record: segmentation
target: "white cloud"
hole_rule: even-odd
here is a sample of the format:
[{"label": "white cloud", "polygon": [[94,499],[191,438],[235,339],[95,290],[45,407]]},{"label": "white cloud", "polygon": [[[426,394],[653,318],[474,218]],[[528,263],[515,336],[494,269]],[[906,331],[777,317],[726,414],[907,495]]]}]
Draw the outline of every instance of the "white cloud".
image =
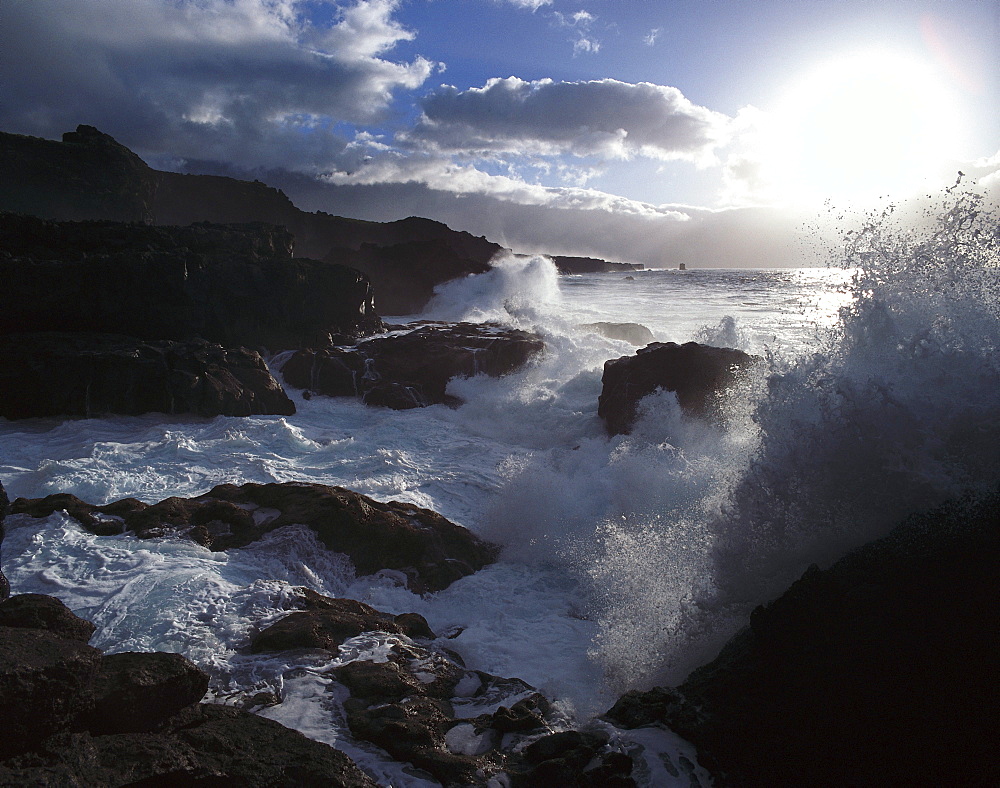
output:
[{"label": "white cloud", "polygon": [[644,44],[648,46],[653,46],[662,31],[662,28],[653,28],[643,39]]},{"label": "white cloud", "polygon": [[5,7],[0,33],[0,70],[4,75],[4,96],[0,101],[0,121],[5,129],[52,137],[82,122],[91,123],[143,152],[167,151],[185,158],[214,158],[246,166],[312,166],[337,155],[347,142],[332,129],[337,121],[374,122],[384,115],[397,92],[421,86],[437,66],[423,58],[401,63],[385,57],[395,45],[414,36],[392,19],[398,0],[359,0],[336,12],[330,25],[314,26],[308,15],[309,7],[298,0],[42,0]]},{"label": "white cloud", "polygon": [[506,153],[545,155],[568,154],[623,159],[638,155],[664,160],[681,159],[705,162],[726,139],[731,118],[691,103],[677,88],[644,83],[632,84],[609,79],[583,82],[526,81],[512,77],[487,81],[486,86],[463,91],[444,85],[422,101],[424,117],[406,139],[414,144],[424,144],[441,151],[479,155]]},{"label": "white cloud", "polygon": [[571,14],[565,14],[561,12],[553,12],[552,17],[559,26],[573,29],[573,48],[574,56],[581,53],[595,54],[600,51],[601,42],[591,34],[591,27],[598,18],[584,9]]},{"label": "white cloud", "polygon": [[551,5],[554,0],[504,0],[517,7],[529,9],[533,12],[544,6]]}]

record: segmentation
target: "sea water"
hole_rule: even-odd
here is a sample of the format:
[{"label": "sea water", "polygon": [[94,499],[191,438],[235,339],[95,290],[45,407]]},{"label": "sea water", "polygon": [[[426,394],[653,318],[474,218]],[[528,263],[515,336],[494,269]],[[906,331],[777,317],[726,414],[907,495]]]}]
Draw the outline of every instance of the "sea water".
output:
[{"label": "sea water", "polygon": [[[501,560],[433,595],[415,596],[389,576],[357,577],[348,561],[322,547],[306,527],[283,528],[242,549],[217,554],[182,539],[90,535],[65,515],[8,518],[2,558],[14,592],[52,593],[98,626],[92,644],[107,651],[158,650],[183,652],[212,675],[212,696],[221,703],[264,691],[283,699],[259,712],[345,750],[384,785],[431,784],[350,736],[332,698],[326,668],[347,660],[380,655],[388,645],[375,638],[331,656],[244,655],[250,634],[288,611],[294,586],[361,600],[389,613],[419,612],[472,669],[524,679],[553,699],[557,719],[576,726],[607,709],[625,689],[680,681],[744,624],[752,607],[777,595],[811,563],[829,564],[850,549],[887,532],[901,517],[951,496],[995,485],[1000,469],[1000,316],[997,213],[974,194],[947,193],[937,206],[860,218],[832,253],[828,268],[768,270],[659,270],[560,277],[546,257],[503,258],[484,274],[446,284],[421,318],[497,321],[542,333],[547,350],[526,368],[503,378],[457,379],[448,388],[465,403],[399,412],[290,390],[298,410],[292,417],[203,418],[156,415],[79,420],[0,421],[0,477],[12,497],[67,492],[96,504],[131,496],[146,501],[202,494],[218,483],[303,481],[345,486],[381,500],[403,500],[432,509],[505,547]],[[738,347],[765,359],[760,374],[741,383],[721,424],[687,418],[669,392],[647,397],[633,435],[608,438],[597,413],[603,363],[636,349],[579,327],[601,321],[645,324],[658,340]],[[625,733],[623,747],[644,755],[636,772],[647,785],[689,784],[663,770],[663,758],[692,757],[688,745],[664,732]]]}]

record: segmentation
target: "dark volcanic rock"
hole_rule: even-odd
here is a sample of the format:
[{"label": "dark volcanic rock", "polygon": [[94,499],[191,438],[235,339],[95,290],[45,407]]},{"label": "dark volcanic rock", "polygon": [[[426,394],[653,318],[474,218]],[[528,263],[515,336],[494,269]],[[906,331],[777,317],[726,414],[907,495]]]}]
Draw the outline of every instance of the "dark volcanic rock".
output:
[{"label": "dark volcanic rock", "polygon": [[283,192],[259,182],[215,175],[182,174],[152,170],[135,154],[92,127],[84,126],[64,135],[60,142],[0,132],[0,210],[59,220],[103,219],[169,225],[185,225],[199,222],[232,223],[259,222],[285,227],[295,237],[299,255],[364,268],[380,293],[380,311],[404,315],[421,308],[437,284],[460,276],[482,272],[501,247],[469,233],[452,230],[440,222],[414,217],[386,223],[358,220],[298,210]]},{"label": "dark volcanic rock", "polygon": [[695,744],[726,786],[814,785],[984,786],[1000,784],[1000,714],[996,672],[1000,641],[1000,597],[996,581],[1000,565],[1000,495],[995,494],[978,501],[959,503],[908,520],[887,536],[852,553],[827,570],[811,569],[779,599],[753,612],[749,627],[733,638],[714,662],[692,673],[677,692],[654,690],[655,698],[620,701],[609,715],[627,725],[661,721]]},{"label": "dark volcanic rock", "polygon": [[57,416],[91,417],[108,414],[136,415],[148,412],[189,413],[205,416],[291,415],[295,408],[258,353],[242,348],[230,349],[200,341],[178,342],[166,340],[144,342],[130,337],[106,334],[44,332],[0,335],[0,416],[12,419]]},{"label": "dark volcanic rock", "polygon": [[292,257],[292,238],[286,230],[263,224],[154,227],[107,222],[62,223],[0,213],[0,279],[6,283],[0,291],[0,333],[48,331],[115,333],[147,339],[202,339],[228,346],[266,347],[275,350],[328,344],[331,334],[363,335],[381,330],[381,322],[374,311],[372,286],[361,272],[336,264]]},{"label": "dark volcanic rock", "polygon": [[[0,543],[2,543],[4,535],[3,522],[9,509],[9,499],[6,492],[3,487],[2,482],[0,482]],[[8,598],[10,594],[10,589],[9,582],[0,569],[0,602]]]},{"label": "dark volcanic rock", "polygon": [[137,155],[91,126],[80,125],[75,132],[66,132],[60,142],[12,134],[0,134],[0,210],[68,220],[102,219],[132,222],[148,222],[153,220],[152,202],[156,189],[154,173]]},{"label": "dark volcanic rock", "polygon": [[692,414],[711,416],[716,412],[718,396],[736,381],[737,372],[758,362],[757,358],[735,349],[713,347],[690,342],[682,345],[674,343],[654,343],[638,350],[635,356],[627,356],[605,362],[598,413],[605,421],[609,433],[613,435],[629,433],[635,421],[639,400],[659,389],[675,392],[680,406]]},{"label": "dark volcanic rock", "polygon": [[[101,506],[90,505],[64,493],[40,499],[16,499],[12,511],[42,517],[64,509],[90,531],[101,534],[120,532],[124,527],[142,537],[154,537],[179,532],[216,551],[242,546],[279,527],[298,524],[309,526],[329,549],[347,554],[360,574],[372,574],[384,569],[398,570],[406,576],[411,589],[419,592],[439,590],[495,560],[496,548],[433,511],[400,502],[383,503],[343,488],[301,483],[221,485],[193,499],[171,498],[151,506],[129,498]],[[253,513],[258,509],[269,514],[256,518]]]},{"label": "dark volcanic rock", "polygon": [[104,656],[94,683],[95,704],[82,721],[83,727],[95,734],[139,732],[152,729],[190,705],[198,703],[206,693],[208,686],[208,676],[183,655],[163,652],[145,653],[127,652]]},{"label": "dark volcanic rock", "polygon": [[610,262],[600,259],[586,257],[566,256],[553,256],[552,259],[560,274],[577,274],[638,271],[644,269],[643,264],[635,264],[615,262]]},{"label": "dark volcanic rock", "polygon": [[0,709],[3,713],[4,731],[0,739],[0,758],[23,751],[43,739],[69,727],[78,715],[90,708],[93,699],[89,689],[97,673],[102,655],[98,650],[76,640],[65,639],[47,631],[29,628],[0,627]]},{"label": "dark volcanic rock", "polygon": [[294,612],[253,636],[250,649],[252,653],[279,651],[298,648],[319,648],[335,651],[344,640],[368,631],[378,631],[394,634],[404,634],[410,637],[434,638],[433,634],[424,618],[418,614],[413,613],[394,616],[380,612],[364,603],[349,599],[332,599],[310,592],[308,605],[313,609],[300,612]]},{"label": "dark volcanic rock", "polygon": [[376,287],[376,306],[380,313],[388,315],[408,315],[420,312],[432,298],[436,286],[456,278],[489,271],[488,259],[481,256],[469,257],[454,248],[449,238],[436,238],[427,240],[413,240],[392,245],[363,244],[359,250],[333,249],[325,259],[353,267],[364,272]]},{"label": "dark volcanic rock", "polygon": [[0,786],[107,786],[142,785],[337,786],[345,788],[372,788],[375,784],[345,755],[271,721],[231,708],[197,704],[208,684],[208,677],[180,654],[129,653],[106,656],[76,639],[78,627],[66,627],[67,610],[56,616],[46,614],[22,621],[26,607],[49,612],[61,606],[60,602],[41,603],[39,595],[25,595],[0,604],[5,623],[20,621],[23,626],[0,625],[0,713],[5,721],[0,743]]},{"label": "dark volcanic rock", "polygon": [[46,595],[36,594],[20,594],[9,598],[0,605],[0,626],[6,627],[44,630],[66,640],[72,640],[87,644],[95,631],[95,626],[90,622],[75,615],[58,599]]},{"label": "dark volcanic rock", "polygon": [[454,377],[481,374],[500,376],[518,369],[545,347],[538,335],[493,324],[449,323],[425,322],[405,333],[371,338],[359,343],[356,347],[298,351],[281,366],[281,373],[289,385],[332,396],[358,396],[367,404],[403,409],[458,401],[446,394],[447,383]]}]

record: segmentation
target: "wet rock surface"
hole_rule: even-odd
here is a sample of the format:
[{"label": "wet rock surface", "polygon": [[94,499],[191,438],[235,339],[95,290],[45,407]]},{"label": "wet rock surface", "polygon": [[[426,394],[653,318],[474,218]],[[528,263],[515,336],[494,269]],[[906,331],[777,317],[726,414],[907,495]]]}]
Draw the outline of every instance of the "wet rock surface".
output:
[{"label": "wet rock surface", "polygon": [[145,539],[177,533],[215,550],[244,546],[266,533],[287,525],[304,525],[312,529],[328,549],[348,555],[360,575],[373,574],[383,569],[399,571],[411,589],[420,593],[439,590],[495,560],[498,549],[433,511],[400,502],[383,503],[344,488],[302,483],[221,485],[193,499],[170,498],[151,506],[131,498],[96,507],[68,494],[59,494],[40,499],[16,499],[11,511],[40,518],[64,510],[92,532],[104,535],[128,530]]},{"label": "wet rock surface", "polygon": [[434,635],[423,616],[413,613],[391,616],[355,600],[324,597],[307,589],[302,589],[301,594],[306,610],[292,613],[256,634],[252,639],[250,650],[254,653],[279,651],[297,648],[318,648],[334,650],[346,640],[368,631],[377,631],[393,634],[404,634],[412,638],[434,639]]},{"label": "wet rock surface", "polygon": [[0,335],[0,416],[11,419],[63,416],[88,418],[108,414],[135,415],[151,412],[207,416],[292,415],[295,407],[258,353],[245,348],[231,349],[201,341],[180,342],[165,340],[145,342],[131,337],[105,334],[42,332]]},{"label": "wet rock surface", "polygon": [[596,333],[611,339],[624,341],[637,346],[645,346],[655,342],[655,337],[646,326],[636,323],[596,322],[597,323],[582,324],[577,327],[581,330]]},{"label": "wet rock surface", "polygon": [[[2,543],[4,535],[3,522],[8,512],[10,507],[8,495],[4,489],[2,482],[0,482],[0,543]],[[10,590],[9,581],[0,569],[0,602],[8,598],[10,594]]]},{"label": "wet rock surface", "polygon": [[[348,788],[369,788],[375,785],[346,755],[269,720],[231,708],[199,704],[209,678],[181,655],[158,653],[104,654],[77,639],[62,637],[65,619],[74,615],[66,610],[50,619],[61,622],[52,632],[37,626],[0,626],[0,710],[6,723],[0,740],[0,785],[76,786],[171,785],[201,784],[255,786],[327,785]],[[0,604],[0,614],[9,622],[17,618],[5,609],[22,604],[14,597]],[[52,599],[45,609],[63,604]]]},{"label": "wet rock surface", "polygon": [[699,757],[725,785],[996,785],[1000,780],[998,696],[995,659],[1000,650],[1000,594],[995,583],[1000,563],[1000,494],[976,500],[959,502],[908,520],[887,536],[854,552],[824,571],[813,567],[782,596],[752,614],[749,626],[729,642],[714,662],[693,672],[681,687],[626,695],[607,715],[624,728],[662,722],[699,747]]},{"label": "wet rock surface", "polygon": [[[327,671],[344,688],[343,709],[352,736],[383,749],[392,759],[407,762],[444,786],[480,786],[499,784],[514,786],[631,786],[632,758],[609,744],[609,735],[598,732],[553,734],[548,701],[520,679],[505,679],[465,668],[456,656],[432,642],[418,644],[380,624],[376,631],[357,634],[357,642],[371,649],[377,640],[379,658],[353,660]],[[315,595],[304,603],[314,605],[323,598]],[[342,600],[326,600],[332,606],[339,606]],[[502,779],[502,783],[490,783],[491,778]]]},{"label": "wet rock surface", "polygon": [[690,414],[711,417],[717,413],[720,395],[736,382],[738,373],[756,364],[759,359],[735,349],[720,348],[689,342],[682,345],[674,343],[651,343],[634,354],[605,362],[598,412],[611,435],[630,433],[637,416],[637,407],[640,400],[659,389],[675,392],[680,406]]},{"label": "wet rock surface", "polygon": [[519,369],[544,348],[541,338],[531,333],[494,324],[448,323],[427,322],[408,325],[407,330],[365,340],[354,346],[299,351],[282,364],[281,373],[288,385],[331,396],[358,396],[368,405],[407,409],[441,403],[458,404],[458,399],[446,393],[447,383],[454,377],[481,374],[497,377]]}]

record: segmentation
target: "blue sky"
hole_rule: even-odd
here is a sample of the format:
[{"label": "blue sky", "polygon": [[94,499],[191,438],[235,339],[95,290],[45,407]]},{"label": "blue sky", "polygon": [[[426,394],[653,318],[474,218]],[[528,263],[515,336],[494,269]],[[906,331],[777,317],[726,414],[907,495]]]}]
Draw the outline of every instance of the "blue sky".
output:
[{"label": "blue sky", "polygon": [[156,167],[256,177],[283,188],[302,208],[380,220],[425,215],[524,251],[589,254],[650,264],[784,265],[797,261],[796,229],[828,199],[859,206],[948,186],[959,169],[987,189],[1000,191],[999,6],[994,0],[865,0],[655,2],[647,0],[0,0],[0,130],[53,138],[83,122],[118,137]]}]

